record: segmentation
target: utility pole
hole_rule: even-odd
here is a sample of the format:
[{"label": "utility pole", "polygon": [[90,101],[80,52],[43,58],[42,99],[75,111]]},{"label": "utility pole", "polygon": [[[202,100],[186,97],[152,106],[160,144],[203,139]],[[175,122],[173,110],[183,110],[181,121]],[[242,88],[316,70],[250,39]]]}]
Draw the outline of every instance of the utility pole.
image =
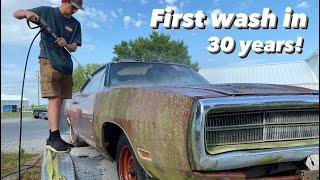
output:
[{"label": "utility pole", "polygon": [[37,95],[38,101],[38,107],[40,105],[39,92],[40,76],[39,72],[40,73],[39,69],[37,72],[38,84],[37,82],[38,86],[38,97]]}]

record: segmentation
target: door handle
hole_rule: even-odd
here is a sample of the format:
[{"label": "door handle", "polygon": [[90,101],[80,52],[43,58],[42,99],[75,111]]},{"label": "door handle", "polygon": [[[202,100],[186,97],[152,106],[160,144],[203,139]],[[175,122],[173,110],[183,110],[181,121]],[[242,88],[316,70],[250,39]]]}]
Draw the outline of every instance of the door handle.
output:
[{"label": "door handle", "polygon": [[73,104],[78,104],[80,102],[75,101],[73,102],[71,103]]}]

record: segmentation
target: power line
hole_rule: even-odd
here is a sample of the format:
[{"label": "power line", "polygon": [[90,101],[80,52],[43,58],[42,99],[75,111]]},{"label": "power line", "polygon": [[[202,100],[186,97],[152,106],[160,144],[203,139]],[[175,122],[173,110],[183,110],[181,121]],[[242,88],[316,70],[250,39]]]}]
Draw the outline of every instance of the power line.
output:
[{"label": "power line", "polygon": [[[1,71],[19,71],[16,69],[1,69]],[[36,72],[39,70],[27,70],[27,72]],[[22,70],[18,70],[22,72],[24,71]]]},{"label": "power line", "polygon": [[[9,83],[8,84],[10,83],[11,84],[17,83],[21,83],[23,82],[13,81],[10,81],[6,82],[1,82],[1,84]],[[38,83],[38,81],[25,81],[25,83],[31,82],[35,82]]]},{"label": "power line", "polygon": [[[17,88],[17,86],[6,86],[8,87],[3,86],[0,88]],[[23,86],[26,87],[37,87],[35,86]],[[19,88],[20,88],[20,87],[19,86]]]}]

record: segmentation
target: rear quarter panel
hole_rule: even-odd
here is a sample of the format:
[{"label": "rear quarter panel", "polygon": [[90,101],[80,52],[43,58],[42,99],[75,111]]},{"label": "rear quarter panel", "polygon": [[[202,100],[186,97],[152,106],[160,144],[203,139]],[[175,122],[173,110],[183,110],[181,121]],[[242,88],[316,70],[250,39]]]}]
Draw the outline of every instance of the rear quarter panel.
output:
[{"label": "rear quarter panel", "polygon": [[[145,88],[115,88],[117,89],[105,90],[98,93],[95,105],[94,118],[94,126],[96,133],[98,148],[103,149],[101,133],[103,123],[108,122],[112,122],[119,125],[125,132],[134,150],[136,156],[145,169],[154,176],[164,179],[172,177],[183,178],[184,174],[190,170],[187,148],[187,135],[191,110],[193,102],[191,97],[186,96],[163,91],[158,91]],[[150,152],[152,161],[146,160],[138,157],[137,148],[141,148]]]}]

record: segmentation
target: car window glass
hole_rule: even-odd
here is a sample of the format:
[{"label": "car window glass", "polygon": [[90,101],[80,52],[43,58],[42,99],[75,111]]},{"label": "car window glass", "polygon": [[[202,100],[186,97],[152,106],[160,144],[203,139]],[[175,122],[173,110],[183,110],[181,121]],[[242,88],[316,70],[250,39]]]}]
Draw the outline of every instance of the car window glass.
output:
[{"label": "car window glass", "polygon": [[91,82],[88,82],[81,92],[84,93],[88,93],[90,89]]},{"label": "car window glass", "polygon": [[106,66],[103,70],[104,74],[103,72],[102,77],[100,81],[100,85],[99,89],[102,89],[105,85],[105,80],[106,76],[108,73],[108,66]]},{"label": "car window glass", "polygon": [[116,63],[111,65],[110,74],[110,86],[133,85],[181,85],[210,84],[206,80],[193,70],[189,67],[172,64],[152,63]]},{"label": "car window glass", "polygon": [[84,88],[82,92],[85,93],[91,93],[99,90],[101,86],[100,85],[102,84],[103,80],[102,81],[105,71],[105,69],[102,69],[102,70],[98,72],[98,73],[94,75],[90,82],[88,82],[86,86]]}]

